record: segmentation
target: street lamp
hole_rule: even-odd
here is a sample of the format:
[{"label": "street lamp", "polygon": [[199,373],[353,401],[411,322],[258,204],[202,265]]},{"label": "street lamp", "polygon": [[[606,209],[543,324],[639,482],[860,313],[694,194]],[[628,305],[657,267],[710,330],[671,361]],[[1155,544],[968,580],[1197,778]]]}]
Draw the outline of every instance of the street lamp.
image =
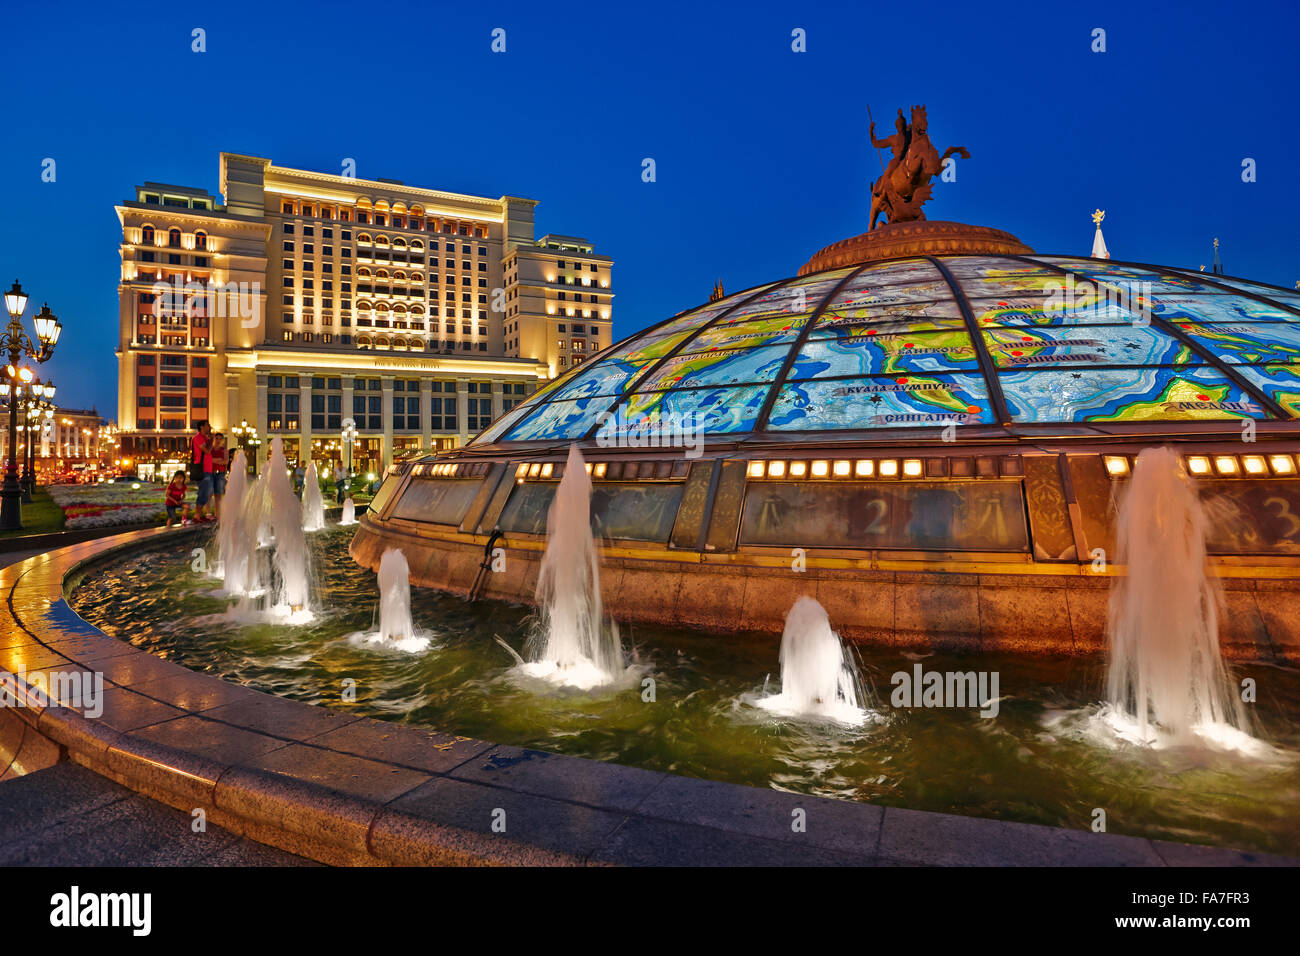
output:
[{"label": "street lamp", "polygon": [[0,353],[8,353],[8,364],[3,371],[3,378],[8,385],[10,442],[5,462],[3,487],[0,491],[0,530],[21,530],[21,509],[22,489],[20,485],[16,449],[20,387],[29,384],[34,377],[30,369],[20,368],[19,363],[26,357],[42,364],[50,358],[61,333],[62,325],[45,304],[33,320],[38,342],[34,344],[24,330],[21,321],[29,298],[15,279],[13,287],[3,296],[10,319],[9,324],[0,336]]},{"label": "street lamp", "polygon": [[[252,473],[256,478],[257,468],[257,449],[261,443],[256,427],[251,425],[245,420],[241,420],[240,424],[231,428],[239,443],[240,448],[246,451],[246,466],[251,456]],[[248,448],[253,451],[250,457]]]},{"label": "street lamp", "polygon": [[36,460],[35,442],[41,428],[41,419],[45,404],[43,400],[47,392],[52,396],[53,390],[38,378],[34,378],[28,390],[31,397],[26,402],[24,408],[24,430],[25,442],[23,470],[21,481],[22,491],[21,502],[31,504],[36,482],[35,474]]},{"label": "street lamp", "polygon": [[346,446],[347,450],[347,468],[349,483],[352,476],[353,468],[353,446],[358,434],[354,418],[348,417],[343,420],[342,425],[342,440]]}]

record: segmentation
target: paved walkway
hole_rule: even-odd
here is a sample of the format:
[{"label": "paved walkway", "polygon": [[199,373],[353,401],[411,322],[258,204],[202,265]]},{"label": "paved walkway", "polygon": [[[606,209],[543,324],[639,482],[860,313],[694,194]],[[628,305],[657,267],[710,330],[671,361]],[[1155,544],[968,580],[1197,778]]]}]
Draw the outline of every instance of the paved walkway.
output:
[{"label": "paved walkway", "polygon": [[55,866],[312,866],[318,864],[254,842],[216,826],[208,826],[205,832],[194,833],[191,818],[182,812],[136,794],[79,765],[66,762],[0,784],[0,866],[30,865]]}]

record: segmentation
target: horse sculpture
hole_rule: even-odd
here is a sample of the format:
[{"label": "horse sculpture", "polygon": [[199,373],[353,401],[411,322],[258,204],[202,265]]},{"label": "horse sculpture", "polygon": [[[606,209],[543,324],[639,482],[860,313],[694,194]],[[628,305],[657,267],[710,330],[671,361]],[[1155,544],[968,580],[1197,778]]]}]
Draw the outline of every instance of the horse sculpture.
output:
[{"label": "horse sculpture", "polygon": [[873,184],[869,230],[877,229],[877,218],[883,214],[886,223],[926,220],[921,207],[931,196],[932,188],[931,179],[942,173],[946,160],[955,153],[968,160],[971,154],[963,147],[949,147],[941,156],[928,137],[928,125],[925,105],[911,107],[911,124],[906,123],[900,108],[896,122],[896,134],[879,141],[875,135],[875,123],[871,124],[870,135],[873,146],[878,148],[887,147],[893,151],[893,157],[879,179]]}]

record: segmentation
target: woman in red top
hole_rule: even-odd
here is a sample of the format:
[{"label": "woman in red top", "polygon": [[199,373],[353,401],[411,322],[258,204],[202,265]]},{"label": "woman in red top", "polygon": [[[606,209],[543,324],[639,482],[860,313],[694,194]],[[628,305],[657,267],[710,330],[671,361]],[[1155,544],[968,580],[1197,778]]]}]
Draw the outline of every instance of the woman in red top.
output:
[{"label": "woman in red top", "polygon": [[187,488],[186,475],[183,470],[178,470],[174,475],[166,490],[165,504],[167,515],[166,527],[171,528],[173,520],[177,519],[177,512],[180,511],[179,523],[184,523],[185,517],[185,507],[183,503],[183,499]]}]

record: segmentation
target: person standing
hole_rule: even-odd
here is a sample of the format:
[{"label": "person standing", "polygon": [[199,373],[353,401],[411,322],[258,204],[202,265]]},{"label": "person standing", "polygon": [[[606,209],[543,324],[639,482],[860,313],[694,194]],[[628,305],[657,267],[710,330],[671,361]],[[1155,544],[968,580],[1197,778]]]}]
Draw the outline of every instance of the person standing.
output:
[{"label": "person standing", "polygon": [[196,523],[213,520],[208,511],[213,489],[213,471],[211,427],[207,420],[198,423],[196,432],[191,441],[191,454],[190,469],[191,477],[197,487],[197,496],[193,519]]},{"label": "person standing", "polygon": [[221,516],[221,505],[225,494],[229,464],[229,456],[224,433],[214,433],[211,454],[213,466],[213,488],[212,492],[213,512],[215,519],[219,521]]},{"label": "person standing", "polygon": [[333,468],[333,477],[336,489],[336,503],[341,504],[344,502],[345,496],[344,492],[346,480],[346,475],[340,463]]}]

